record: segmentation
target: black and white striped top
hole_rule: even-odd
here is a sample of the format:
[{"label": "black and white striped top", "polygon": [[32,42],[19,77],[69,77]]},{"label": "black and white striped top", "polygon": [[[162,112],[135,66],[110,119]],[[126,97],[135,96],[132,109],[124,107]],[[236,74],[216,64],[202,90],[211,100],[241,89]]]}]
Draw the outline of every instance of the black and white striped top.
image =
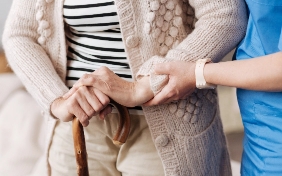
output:
[{"label": "black and white striped top", "polygon": [[72,0],[65,0],[64,7],[64,18],[66,23],[70,28],[71,34],[67,36],[68,46],[68,63],[67,84],[70,88],[84,73],[94,71],[102,66],[107,66],[113,71],[121,77],[131,80],[131,71],[128,64],[120,31],[118,17],[116,11],[116,7],[113,0]]},{"label": "black and white striped top", "polygon": [[116,10],[116,7],[113,0],[64,0],[64,6],[63,15],[65,22],[69,27],[71,32],[66,36],[68,45],[67,62],[67,71],[66,84],[70,89],[76,81],[85,73],[89,73],[94,71],[102,66],[106,66],[119,76],[130,81],[132,80],[132,73],[129,66],[125,49],[120,30],[119,21]]}]

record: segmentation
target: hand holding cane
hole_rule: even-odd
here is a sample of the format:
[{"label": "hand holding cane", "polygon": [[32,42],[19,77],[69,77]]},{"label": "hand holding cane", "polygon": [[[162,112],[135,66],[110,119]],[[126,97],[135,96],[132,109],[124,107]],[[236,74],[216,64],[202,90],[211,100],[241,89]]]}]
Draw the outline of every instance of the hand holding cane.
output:
[{"label": "hand holding cane", "polygon": [[[89,173],[87,159],[87,154],[85,140],[83,127],[79,121],[76,117],[75,118],[74,116],[72,128],[73,126],[73,136],[75,153],[77,166],[77,172],[78,176],[89,176]],[[119,124],[117,132],[114,136],[113,139],[113,143],[116,145],[121,145],[125,143],[129,134],[130,130],[130,118],[129,113],[126,107],[123,106],[112,100],[111,100],[110,104],[111,104],[118,110],[119,120]]]}]

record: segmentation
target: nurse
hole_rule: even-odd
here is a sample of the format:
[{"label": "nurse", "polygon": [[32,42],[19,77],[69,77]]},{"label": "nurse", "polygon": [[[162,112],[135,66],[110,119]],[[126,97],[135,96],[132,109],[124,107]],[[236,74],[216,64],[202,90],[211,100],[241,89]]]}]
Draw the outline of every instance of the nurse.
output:
[{"label": "nurse", "polygon": [[[249,12],[248,25],[246,35],[239,45],[234,56],[234,61],[219,63],[208,63],[209,59],[195,62],[197,63],[188,63],[179,61],[163,64],[159,64],[155,69],[155,74],[169,74],[170,81],[155,98],[145,104],[149,105],[161,104],[178,99],[195,87],[202,88],[211,88],[211,85],[220,85],[238,87],[237,92],[237,96],[244,127],[243,153],[242,158],[241,175],[252,175],[267,176],[282,175],[282,91],[282,9],[282,1],[276,0],[246,0]],[[188,77],[182,77],[180,72],[184,67],[186,71],[185,74],[196,75],[188,80]]]}]

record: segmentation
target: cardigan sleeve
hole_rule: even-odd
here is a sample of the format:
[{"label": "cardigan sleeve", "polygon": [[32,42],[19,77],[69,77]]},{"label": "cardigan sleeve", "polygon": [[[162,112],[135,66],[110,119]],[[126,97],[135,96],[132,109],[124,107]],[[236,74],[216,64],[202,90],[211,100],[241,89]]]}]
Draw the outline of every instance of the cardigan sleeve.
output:
[{"label": "cardigan sleeve", "polygon": [[37,41],[40,36],[38,33],[38,22],[36,19],[36,0],[14,0],[5,25],[3,36],[3,44],[6,56],[9,64],[13,70],[23,83],[29,92],[36,100],[46,113],[50,113],[50,106],[53,101],[68,91],[68,89],[56,71],[50,58],[42,46]]},{"label": "cardigan sleeve", "polygon": [[145,75],[150,75],[151,79],[150,80],[152,91],[156,94],[160,91],[162,87],[166,85],[168,78],[166,75],[154,75],[152,71],[156,63],[173,61],[174,60],[180,60],[194,62],[199,59],[206,58],[211,58],[213,62],[218,62],[239,43],[242,38],[244,37],[247,24],[247,17],[246,6],[244,0],[222,0],[218,1],[212,0],[190,0],[189,3],[194,8],[197,21],[195,24],[195,29],[175,48],[168,51],[167,55],[163,57],[159,56],[154,56],[146,62],[142,66],[137,74],[137,79]]}]

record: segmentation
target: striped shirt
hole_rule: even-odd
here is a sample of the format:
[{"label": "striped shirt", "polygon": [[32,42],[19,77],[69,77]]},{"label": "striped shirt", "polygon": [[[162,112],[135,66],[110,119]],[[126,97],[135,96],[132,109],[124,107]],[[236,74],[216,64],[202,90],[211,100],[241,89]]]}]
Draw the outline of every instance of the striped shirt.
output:
[{"label": "striped shirt", "polygon": [[[63,15],[66,25],[68,25],[70,29],[70,33],[66,35],[68,48],[67,57],[67,71],[66,84],[70,89],[76,81],[85,73],[89,73],[94,71],[102,66],[106,66],[119,76],[129,81],[132,81],[132,73],[129,66],[125,49],[120,30],[119,21],[116,10],[116,7],[113,0],[64,0],[64,6]],[[141,110],[141,107],[136,108]]]}]

